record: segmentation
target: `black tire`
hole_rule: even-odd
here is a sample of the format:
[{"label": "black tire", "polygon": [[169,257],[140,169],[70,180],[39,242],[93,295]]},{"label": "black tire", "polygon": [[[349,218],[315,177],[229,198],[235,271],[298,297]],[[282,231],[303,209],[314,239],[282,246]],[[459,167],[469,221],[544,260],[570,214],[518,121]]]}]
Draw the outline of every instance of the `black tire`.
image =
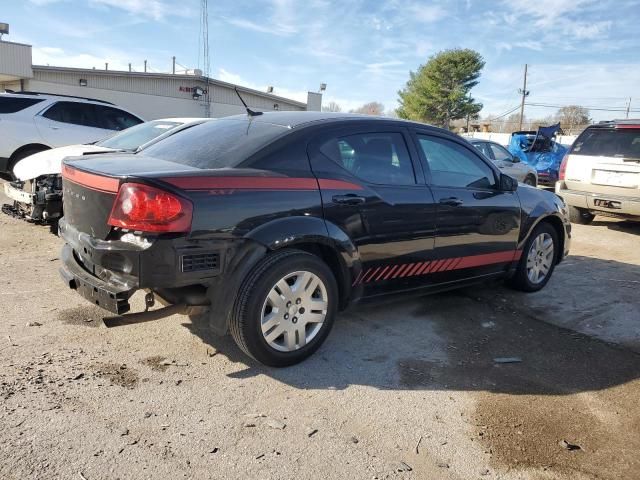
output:
[{"label": "black tire", "polygon": [[12,181],[17,179],[13,173],[13,170],[16,164],[21,160],[29,156],[49,149],[45,147],[33,147],[22,151],[20,153],[14,154],[11,158],[9,163],[7,167],[7,173]]},{"label": "black tire", "polygon": [[523,181],[524,184],[536,187],[537,185],[537,183],[535,177],[531,175],[527,175]]},{"label": "black tire", "polygon": [[[337,310],[338,300],[338,290],[335,278],[330,268],[318,256],[299,250],[288,249],[270,254],[258,263],[243,281],[234,305],[230,321],[230,332],[236,343],[248,355],[267,366],[284,367],[299,363],[314,353],[326,339],[333,325]],[[261,330],[262,309],[267,296],[275,284],[287,275],[297,271],[308,271],[319,277],[323,282],[327,292],[327,313],[320,329],[310,342],[296,350],[287,352],[278,351],[268,344]]]},{"label": "black tire", "polygon": [[578,224],[585,225],[591,224],[595,217],[595,215],[591,213],[587,210],[571,206],[568,206],[569,215],[571,223],[574,223]]},{"label": "black tire", "polygon": [[[525,244],[521,258],[519,262],[514,276],[509,279],[508,284],[514,289],[526,292],[535,292],[541,290],[547,284],[553,273],[557,260],[559,254],[560,244],[557,233],[551,224],[547,222],[541,222],[533,231]],[[527,259],[535,241],[541,234],[547,234],[552,238],[554,248],[552,261],[548,272],[542,281],[536,283],[532,282],[528,275],[527,266]]]}]

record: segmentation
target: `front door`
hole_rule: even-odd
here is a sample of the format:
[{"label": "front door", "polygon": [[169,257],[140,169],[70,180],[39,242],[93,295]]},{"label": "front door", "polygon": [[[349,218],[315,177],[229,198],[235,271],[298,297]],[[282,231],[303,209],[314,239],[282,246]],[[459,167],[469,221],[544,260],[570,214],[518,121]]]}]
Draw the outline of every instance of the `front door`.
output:
[{"label": "front door", "polygon": [[499,189],[499,172],[470,145],[427,131],[416,131],[416,140],[437,209],[435,251],[438,262],[430,271],[433,283],[443,283],[503,272],[513,260],[520,257],[516,250],[520,225],[520,202],[516,192],[506,192]]},{"label": "front door", "polygon": [[355,127],[325,133],[310,145],[309,153],[314,174],[319,178],[325,219],[330,230],[334,228],[341,230],[355,243],[360,255],[360,268],[355,268],[352,281],[356,295],[375,295],[395,290],[410,289],[420,284],[419,270],[433,254],[435,223],[435,206],[429,189],[424,183],[422,170],[416,158],[417,152],[406,130],[393,126],[372,131],[369,125],[364,131]]}]

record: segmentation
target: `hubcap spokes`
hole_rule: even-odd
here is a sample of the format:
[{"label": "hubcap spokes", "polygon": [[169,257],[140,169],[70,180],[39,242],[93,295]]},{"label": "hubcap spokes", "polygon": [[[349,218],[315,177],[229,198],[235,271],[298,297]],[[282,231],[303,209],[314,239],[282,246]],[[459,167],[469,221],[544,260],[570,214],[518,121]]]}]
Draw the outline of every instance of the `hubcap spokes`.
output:
[{"label": "hubcap spokes", "polygon": [[541,283],[548,275],[552,265],[554,257],[554,246],[552,237],[547,233],[542,233],[534,239],[528,252],[526,265],[528,278],[532,283],[537,284]]},{"label": "hubcap spokes", "polygon": [[313,273],[306,271],[297,271],[287,275],[278,281],[269,292],[262,307],[261,330],[267,344],[278,351],[287,352],[298,350],[314,339],[322,327],[327,313],[328,300],[326,287],[320,278]]}]

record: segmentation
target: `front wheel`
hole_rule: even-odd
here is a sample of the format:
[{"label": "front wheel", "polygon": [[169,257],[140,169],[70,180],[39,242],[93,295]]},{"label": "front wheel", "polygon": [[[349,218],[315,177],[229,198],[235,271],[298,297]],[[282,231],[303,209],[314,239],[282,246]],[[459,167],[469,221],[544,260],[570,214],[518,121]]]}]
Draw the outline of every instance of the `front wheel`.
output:
[{"label": "front wheel", "polygon": [[230,331],[238,346],[246,353],[258,361],[269,366],[282,367],[299,363],[317,350],[329,334],[337,311],[338,293],[336,281],[330,268],[317,256],[299,250],[286,250],[268,255],[251,271],[241,286],[230,321]]},{"label": "front wheel", "polygon": [[533,292],[541,290],[548,282],[554,270],[559,249],[559,244],[557,232],[550,224],[545,222],[538,225],[534,230],[527,241],[523,250],[523,254],[517,267],[515,275],[509,281],[510,285],[515,289],[527,292]]}]

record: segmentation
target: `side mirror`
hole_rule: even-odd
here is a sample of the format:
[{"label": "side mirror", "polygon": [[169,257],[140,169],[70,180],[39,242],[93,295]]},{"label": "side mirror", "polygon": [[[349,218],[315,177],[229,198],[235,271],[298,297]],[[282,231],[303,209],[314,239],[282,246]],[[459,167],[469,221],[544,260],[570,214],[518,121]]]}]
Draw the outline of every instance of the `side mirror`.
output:
[{"label": "side mirror", "polygon": [[512,157],[512,162],[515,163],[519,163],[521,161],[520,158],[514,155]]},{"label": "side mirror", "polygon": [[518,189],[518,184],[517,180],[510,176],[505,174],[500,174],[500,190],[504,192],[514,192]]}]

